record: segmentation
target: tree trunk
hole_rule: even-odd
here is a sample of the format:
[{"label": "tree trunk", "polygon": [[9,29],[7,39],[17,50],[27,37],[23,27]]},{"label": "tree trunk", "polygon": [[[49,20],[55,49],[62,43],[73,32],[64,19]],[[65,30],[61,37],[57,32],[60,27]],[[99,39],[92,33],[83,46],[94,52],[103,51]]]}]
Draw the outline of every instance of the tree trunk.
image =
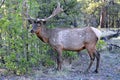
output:
[{"label": "tree trunk", "polygon": [[[104,28],[105,26],[104,27],[105,23],[106,11],[106,9],[104,5],[101,9],[100,20],[100,28]],[[105,2],[105,0],[102,0],[102,2]]]},{"label": "tree trunk", "polygon": [[[26,18],[29,16],[25,14],[28,14],[28,5],[27,5],[27,0],[25,0],[23,1],[23,6],[22,9],[23,9],[23,30],[25,30],[25,33],[23,34],[23,39],[25,39],[26,36],[28,41],[28,31],[27,30],[28,30],[27,20],[25,19]],[[24,46],[23,47],[24,49],[23,50],[24,50],[24,55],[27,61],[29,61],[29,51],[28,51],[29,44],[28,43],[26,43],[26,41],[24,40]],[[27,31],[27,32],[26,32]]]}]

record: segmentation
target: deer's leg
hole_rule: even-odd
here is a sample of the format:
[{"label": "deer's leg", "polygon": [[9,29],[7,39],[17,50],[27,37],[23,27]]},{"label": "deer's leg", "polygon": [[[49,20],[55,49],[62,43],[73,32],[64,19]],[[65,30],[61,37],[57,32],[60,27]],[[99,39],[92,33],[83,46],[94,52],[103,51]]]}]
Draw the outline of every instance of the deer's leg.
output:
[{"label": "deer's leg", "polygon": [[90,57],[90,63],[86,71],[87,72],[88,72],[92,65],[94,61],[95,57],[95,55],[92,49],[87,49],[88,51],[88,53]]},{"label": "deer's leg", "polygon": [[62,60],[63,62],[62,57],[62,49],[58,48],[60,49],[56,49],[57,53],[57,70],[61,70],[62,64]]},{"label": "deer's leg", "polygon": [[87,72],[88,72],[92,65],[94,61],[95,57],[94,53],[93,55],[90,55],[90,63],[86,71]]},{"label": "deer's leg", "polygon": [[100,60],[100,56],[99,52],[95,51],[95,56],[97,60],[96,67],[95,71],[93,72],[98,73],[99,64]]}]

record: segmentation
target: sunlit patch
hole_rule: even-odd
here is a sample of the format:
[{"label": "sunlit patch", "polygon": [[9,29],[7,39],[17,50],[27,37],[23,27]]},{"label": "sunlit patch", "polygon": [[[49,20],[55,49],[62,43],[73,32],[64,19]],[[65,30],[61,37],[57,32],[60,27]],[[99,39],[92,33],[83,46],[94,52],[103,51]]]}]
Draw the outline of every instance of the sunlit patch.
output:
[{"label": "sunlit patch", "polygon": [[100,38],[102,34],[103,33],[99,30],[93,27],[91,27],[91,28],[99,39],[100,39]]}]

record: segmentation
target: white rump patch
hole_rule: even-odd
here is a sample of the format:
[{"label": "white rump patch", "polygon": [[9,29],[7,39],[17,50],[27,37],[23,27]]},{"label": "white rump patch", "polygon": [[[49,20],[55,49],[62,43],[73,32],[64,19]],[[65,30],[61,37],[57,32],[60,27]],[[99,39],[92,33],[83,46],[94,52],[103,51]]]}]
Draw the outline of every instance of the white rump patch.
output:
[{"label": "white rump patch", "polygon": [[98,38],[99,40],[102,34],[102,32],[96,28],[92,27],[91,28],[94,32]]}]

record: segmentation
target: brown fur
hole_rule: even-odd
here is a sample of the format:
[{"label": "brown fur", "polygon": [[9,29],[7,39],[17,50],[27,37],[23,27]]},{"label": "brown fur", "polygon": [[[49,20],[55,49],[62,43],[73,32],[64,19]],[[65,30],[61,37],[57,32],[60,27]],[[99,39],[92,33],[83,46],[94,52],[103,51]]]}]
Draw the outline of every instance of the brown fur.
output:
[{"label": "brown fur", "polygon": [[[43,42],[47,43],[52,46],[51,47],[53,47],[58,52],[57,63],[59,65],[57,67],[58,70],[60,70],[62,66],[62,52],[63,50],[71,50],[71,51],[77,51],[77,52],[83,50],[83,49],[87,49],[88,53],[89,54],[91,61],[90,61],[90,64],[86,71],[89,71],[90,68],[91,68],[92,65],[95,58],[95,56],[97,58],[97,65],[96,65],[96,69],[95,72],[98,72],[98,67],[99,67],[99,59],[100,59],[99,53],[96,51],[96,44],[98,40],[97,36],[95,34],[93,31],[90,27],[86,27],[81,29],[80,28],[73,28],[72,30],[71,28],[64,29],[64,28],[55,28],[55,29],[48,29],[44,27],[39,27],[36,32],[35,32],[39,39],[40,38],[40,40],[42,40]],[[67,43],[65,43],[66,42],[66,40],[64,41],[64,39],[67,39]],[[72,36],[74,37],[73,40],[71,39],[72,38]],[[71,45],[72,43],[73,42],[73,45]],[[78,42],[78,43],[75,43],[75,42]],[[77,45],[77,44],[80,44],[80,45]],[[74,39],[74,38],[76,38],[76,39]],[[79,39],[79,40],[77,40],[77,39]],[[76,40],[76,41],[74,41],[74,40]],[[80,43],[78,41],[80,41]],[[77,38],[78,35],[78,38]],[[69,32],[69,31],[71,31]],[[79,37],[81,37],[79,38]],[[71,42],[71,41],[73,41]],[[70,34],[70,35],[69,35]],[[69,42],[70,41],[70,42]],[[70,45],[70,46],[69,46]]]}]

